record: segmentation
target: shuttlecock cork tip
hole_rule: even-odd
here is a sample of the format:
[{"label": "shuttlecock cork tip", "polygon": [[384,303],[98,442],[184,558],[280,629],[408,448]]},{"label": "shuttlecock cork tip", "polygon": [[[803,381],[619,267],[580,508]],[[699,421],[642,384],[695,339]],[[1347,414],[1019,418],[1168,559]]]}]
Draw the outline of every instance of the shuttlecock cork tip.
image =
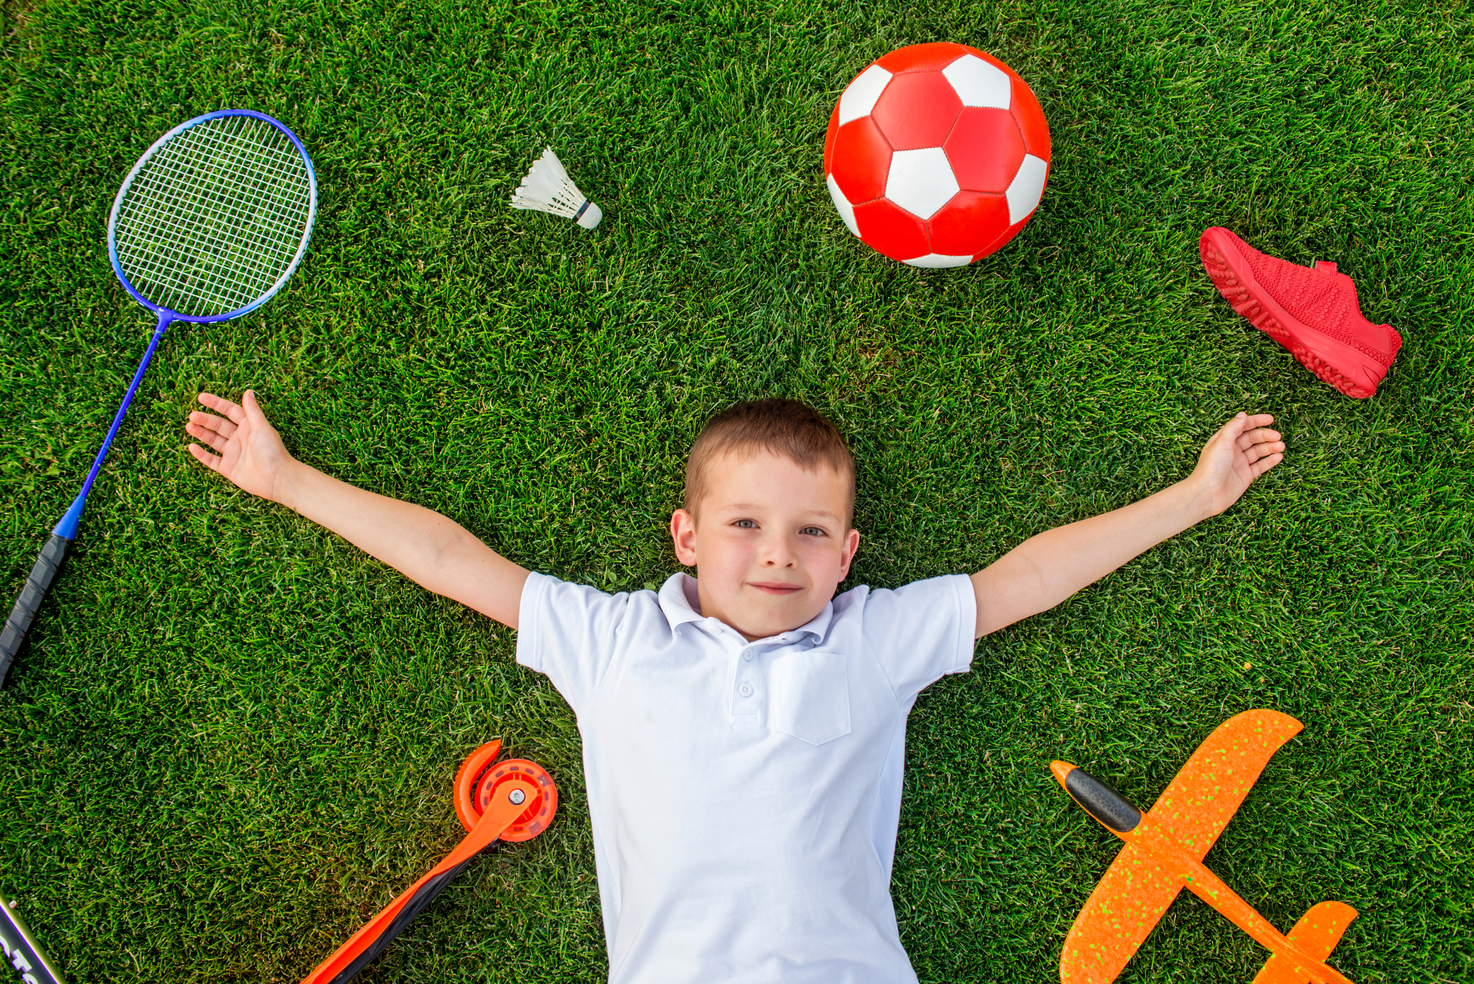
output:
[{"label": "shuttlecock cork tip", "polygon": [[601,208],[594,202],[586,200],[581,209],[581,214],[575,216],[576,223],[585,229],[592,230],[599,224],[603,216]]}]

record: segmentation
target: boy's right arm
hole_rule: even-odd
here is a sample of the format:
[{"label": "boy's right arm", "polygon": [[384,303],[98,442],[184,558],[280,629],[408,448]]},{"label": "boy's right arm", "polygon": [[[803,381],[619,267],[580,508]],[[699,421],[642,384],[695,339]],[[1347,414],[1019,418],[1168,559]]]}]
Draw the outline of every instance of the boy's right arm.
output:
[{"label": "boy's right arm", "polygon": [[1159,543],[1206,518],[1222,513],[1246,491],[1252,481],[1282,461],[1286,447],[1279,432],[1269,428],[1273,416],[1239,414],[1212,437],[1200,455],[1198,465],[1189,477],[1149,497],[1116,510],[1045,531],[1029,539],[986,568],[972,575],[977,608],[976,636],[981,637],[1031,615],[1045,611]]},{"label": "boy's right arm", "polygon": [[521,594],[529,572],[495,552],[455,522],[429,509],[353,487],[292,458],[260,408],[252,391],[247,390],[240,405],[208,393],[199,394],[199,402],[223,416],[192,411],[185,431],[218,453],[213,454],[196,443],[188,446],[195,458],[246,491],[282,504],[338,534],[427,589],[460,602],[515,629]]}]

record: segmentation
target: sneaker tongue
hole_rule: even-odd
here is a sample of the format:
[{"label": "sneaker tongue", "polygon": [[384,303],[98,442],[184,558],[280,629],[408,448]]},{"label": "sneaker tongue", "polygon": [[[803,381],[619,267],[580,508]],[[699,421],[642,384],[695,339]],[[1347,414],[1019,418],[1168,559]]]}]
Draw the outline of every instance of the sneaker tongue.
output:
[{"label": "sneaker tongue", "polygon": [[1337,271],[1337,265],[1333,262],[1316,260],[1313,265],[1312,269],[1334,275]]}]

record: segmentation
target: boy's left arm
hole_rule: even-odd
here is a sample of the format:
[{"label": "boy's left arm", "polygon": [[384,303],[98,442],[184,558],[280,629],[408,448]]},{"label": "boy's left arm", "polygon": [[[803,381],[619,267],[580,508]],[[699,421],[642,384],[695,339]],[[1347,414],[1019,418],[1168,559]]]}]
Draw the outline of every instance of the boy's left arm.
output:
[{"label": "boy's left arm", "polygon": [[1031,615],[1050,609],[1091,583],[1159,543],[1202,520],[1223,512],[1244,493],[1252,481],[1282,461],[1285,447],[1279,432],[1269,429],[1273,416],[1239,414],[1212,437],[1203,450],[1196,468],[1187,479],[1121,509],[1056,528],[1030,538],[991,565],[971,576],[977,603],[976,636],[981,637]]}]

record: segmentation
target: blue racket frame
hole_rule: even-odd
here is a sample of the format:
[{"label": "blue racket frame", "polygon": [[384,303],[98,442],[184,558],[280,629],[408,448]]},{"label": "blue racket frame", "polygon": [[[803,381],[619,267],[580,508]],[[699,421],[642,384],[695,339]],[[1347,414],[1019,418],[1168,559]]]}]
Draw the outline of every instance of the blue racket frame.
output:
[{"label": "blue racket frame", "polygon": [[[310,157],[298,137],[280,121],[260,112],[248,110],[220,110],[195,117],[173,128],[158,139],[140,158],[126,177],[115,198],[110,214],[107,238],[108,256],[115,274],[121,284],[134,300],[157,316],[157,326],[79,494],[52,533],[74,541],[87,497],[149,363],[168,326],[175,321],[206,323],[228,320],[251,312],[273,297],[293,275],[302,261],[311,238],[317,207],[317,183]],[[310,186],[309,209],[303,241],[289,266],[268,291],[248,305],[222,314],[203,316],[185,315],[151,302],[144,298],[125,275],[117,255],[115,235],[119,209],[136,176],[159,149],[177,135],[193,127],[212,120],[235,116],[251,117],[268,123],[287,137],[300,154],[306,167]]]},{"label": "blue racket frame", "polygon": [[[298,137],[280,121],[257,111],[229,109],[203,114],[172,128],[149,147],[127,175],[114,200],[109,220],[107,239],[109,260],[119,281],[133,299],[157,316],[157,325],[78,495],[54,528],[47,544],[43,547],[0,634],[0,686],[4,685],[10,666],[77,533],[86,500],[148,366],[168,326],[176,321],[207,323],[236,318],[255,310],[276,294],[295,273],[309,246],[317,209],[317,181],[310,157]],[[135,178],[158,150],[179,134],[201,124],[225,117],[247,117],[265,122],[286,136],[299,153],[306,169],[309,188],[308,211],[302,240],[288,267],[266,292],[241,308],[215,315],[186,315],[151,302],[144,297],[126,276],[117,254],[116,233],[120,208]]]}]

